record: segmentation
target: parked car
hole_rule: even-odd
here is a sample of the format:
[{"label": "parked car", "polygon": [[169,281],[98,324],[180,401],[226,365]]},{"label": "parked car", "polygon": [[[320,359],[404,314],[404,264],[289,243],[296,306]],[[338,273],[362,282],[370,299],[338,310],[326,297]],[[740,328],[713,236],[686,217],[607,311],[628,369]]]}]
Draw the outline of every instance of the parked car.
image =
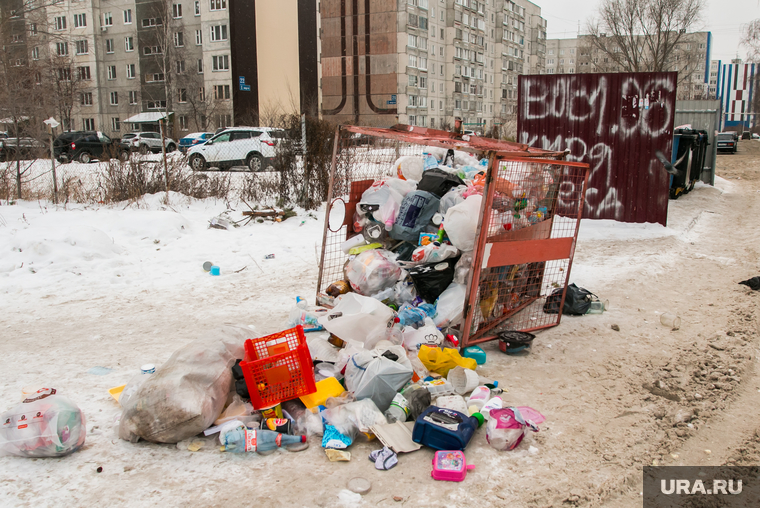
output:
[{"label": "parked car", "polygon": [[0,138],[0,161],[14,160],[18,158],[22,159],[27,158],[33,158],[43,156],[49,156],[48,145],[32,137],[23,137],[19,138],[11,137]]},{"label": "parked car", "polygon": [[196,145],[204,143],[209,139],[215,135],[209,132],[197,132],[195,133],[191,133],[184,137],[180,139],[179,144],[179,149],[185,154],[189,148]]},{"label": "parked car", "polygon": [[722,132],[717,134],[716,138],[717,150],[719,152],[725,152],[736,153],[738,144],[738,142],[735,137],[734,133],[730,132]]},{"label": "parked car", "polygon": [[54,140],[54,155],[59,162],[66,163],[75,160],[84,163],[88,163],[95,159],[105,160],[117,157],[123,160],[128,159],[128,151],[122,147],[120,138],[111,138],[100,131],[75,131],[63,133]]},{"label": "parked car", "polygon": [[741,139],[743,140],[748,139],[746,140],[752,139],[752,133],[749,131],[744,131],[743,133],[742,131]]},{"label": "parked car", "polygon": [[760,134],[756,133],[753,133],[752,135],[752,139],[755,140],[760,139]]},{"label": "parked car", "polygon": [[[125,134],[122,138],[122,144],[124,148],[133,151],[138,151],[142,154],[147,154],[148,152],[157,153],[162,153],[162,147],[160,133],[154,132],[138,132]],[[177,150],[177,144],[172,138],[164,138],[164,145],[167,153]]]},{"label": "parked car", "polygon": [[283,129],[252,127],[231,127],[216,135],[204,143],[191,147],[188,151],[189,158],[188,163],[193,170],[199,171],[204,170],[208,167],[218,167],[222,169],[229,169],[230,167],[244,165],[251,171],[262,171],[268,166],[275,155],[275,146]]}]

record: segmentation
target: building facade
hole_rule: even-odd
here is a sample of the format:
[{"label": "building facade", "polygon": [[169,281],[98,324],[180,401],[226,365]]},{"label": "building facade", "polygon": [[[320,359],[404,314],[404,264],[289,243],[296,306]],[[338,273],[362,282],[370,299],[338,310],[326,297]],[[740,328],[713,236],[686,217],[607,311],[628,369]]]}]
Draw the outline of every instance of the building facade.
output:
[{"label": "building facade", "polygon": [[757,114],[760,104],[757,94],[758,79],[758,64],[743,63],[741,59],[735,59],[728,63],[724,63],[719,60],[714,62],[716,70],[716,85],[715,98],[720,100],[723,113],[721,120],[721,130],[742,131],[754,129],[758,125]]},{"label": "building facade", "polygon": [[543,70],[547,22],[541,17],[539,6],[524,0],[321,0],[321,21],[322,115],[335,122],[387,127],[399,123],[435,128],[450,128],[456,119],[461,119],[466,129],[484,133],[516,121],[517,75]]},{"label": "building facade", "polygon": [[66,130],[98,130],[115,134],[145,127],[127,122],[142,112],[168,112],[173,135],[179,136],[189,131],[205,131],[237,124],[257,125],[263,104],[270,115],[315,110],[319,100],[318,37],[317,0],[284,0],[277,3],[251,0],[111,0],[107,3],[96,0],[51,0],[47,2],[23,2],[19,0],[0,0],[0,15],[5,22],[2,36],[13,50],[12,65],[30,68],[41,94],[50,95],[49,114],[61,119]]},{"label": "building facade", "polygon": [[[710,57],[712,42],[711,32],[696,32],[686,34],[674,53],[671,64],[667,70],[679,72],[678,99],[707,99],[710,93],[711,63]],[[590,35],[581,35],[576,38],[547,40],[546,74],[596,73],[622,72],[627,71],[611,57],[592,45]],[[641,42],[640,48],[644,50],[644,38],[640,36]],[[611,47],[611,51],[616,51],[616,47]]]}]

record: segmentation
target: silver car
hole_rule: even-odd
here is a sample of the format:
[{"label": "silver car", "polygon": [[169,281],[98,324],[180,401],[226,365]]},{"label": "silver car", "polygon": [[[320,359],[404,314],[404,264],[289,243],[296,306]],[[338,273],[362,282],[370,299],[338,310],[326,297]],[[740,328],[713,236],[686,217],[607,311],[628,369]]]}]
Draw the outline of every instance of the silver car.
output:
[{"label": "silver car", "polygon": [[[125,134],[122,138],[122,143],[125,147],[133,151],[138,151],[142,154],[147,154],[148,152],[161,153],[162,149],[161,138],[160,134],[156,132],[140,132]],[[177,149],[177,144],[172,138],[164,138],[165,148],[167,152],[172,152]]]},{"label": "silver car", "polygon": [[217,167],[221,169],[228,169],[234,166],[246,166],[249,170],[254,172],[263,171],[269,164],[270,159],[275,156],[275,148],[279,134],[284,131],[280,129],[249,127],[232,127],[220,132],[203,144],[191,147],[188,151],[188,163],[193,170],[201,171],[211,167]]}]

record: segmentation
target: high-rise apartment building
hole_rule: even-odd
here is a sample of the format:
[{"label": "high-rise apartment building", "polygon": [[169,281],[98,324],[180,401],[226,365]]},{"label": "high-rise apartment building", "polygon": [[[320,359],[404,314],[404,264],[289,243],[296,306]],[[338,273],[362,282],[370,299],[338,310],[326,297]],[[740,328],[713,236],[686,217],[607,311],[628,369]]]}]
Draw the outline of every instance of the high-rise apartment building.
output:
[{"label": "high-rise apartment building", "polygon": [[449,128],[458,117],[467,129],[484,132],[513,120],[517,101],[517,75],[541,71],[545,54],[546,24],[537,5],[522,0],[321,0],[321,21],[322,115],[336,122],[389,127],[397,122],[434,128]]},{"label": "high-rise apartment building", "polygon": [[131,123],[168,114],[173,134],[178,135],[191,130],[211,130],[236,124],[256,125],[265,108],[268,115],[315,110],[319,100],[317,0],[285,0],[274,2],[247,0],[110,0],[106,3],[95,0],[0,0],[1,35],[4,44],[13,49],[13,57],[6,59],[11,66],[28,68],[44,100],[42,108],[63,122],[65,129],[94,129],[116,134],[144,126]]},{"label": "high-rise apartment building", "polygon": [[[692,99],[709,98],[711,64],[710,58],[712,39],[710,32],[686,33],[674,52],[668,70],[679,72],[678,99]],[[597,73],[620,72],[628,71],[611,56],[593,45],[589,35],[581,35],[577,38],[563,39],[551,39],[546,41],[547,52],[545,74]],[[646,53],[644,36],[637,36],[640,40],[639,51]],[[621,49],[615,47],[610,37],[609,49],[618,54]]]},{"label": "high-rise apartment building", "polygon": [[760,109],[760,102],[757,91],[758,81],[758,64],[745,63],[740,59],[734,59],[729,63],[725,63],[719,60],[714,61],[716,72],[715,80],[716,91],[714,97],[720,100],[723,115],[721,119],[721,130],[727,130],[741,131],[752,129],[758,125],[757,114]]}]

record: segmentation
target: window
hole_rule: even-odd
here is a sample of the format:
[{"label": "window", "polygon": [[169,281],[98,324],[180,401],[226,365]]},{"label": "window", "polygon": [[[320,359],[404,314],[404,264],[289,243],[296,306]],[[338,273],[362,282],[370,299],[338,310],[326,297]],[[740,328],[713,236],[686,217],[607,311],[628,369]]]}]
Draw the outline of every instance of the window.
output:
[{"label": "window", "polygon": [[421,49],[426,50],[428,46],[427,45],[428,40],[425,38],[420,37],[418,40],[418,47]]},{"label": "window", "polygon": [[409,59],[408,67],[417,67],[417,56],[415,55],[409,55],[408,59]]},{"label": "window", "polygon": [[217,126],[221,128],[225,127],[229,127],[231,124],[231,115],[227,114],[219,114],[221,115],[217,115]]},{"label": "window", "polygon": [[132,22],[132,11],[131,9],[127,9],[123,11],[123,16],[124,24],[131,24]]},{"label": "window", "polygon": [[83,106],[91,106],[93,103],[93,96],[91,92],[85,92],[80,94],[80,104]]},{"label": "window", "polygon": [[197,0],[194,3],[194,15],[196,16],[200,16],[200,2],[201,1]]},{"label": "window", "polygon": [[157,109],[166,108],[166,101],[148,101],[147,104],[147,109]]},{"label": "window", "polygon": [[110,92],[110,105],[118,105],[118,93],[117,91],[114,91]]},{"label": "window", "polygon": [[215,25],[210,27],[211,39],[212,42],[221,41],[227,40],[227,25]]},{"label": "window", "polygon": [[125,51],[129,52],[134,51],[134,48],[133,37],[131,36],[125,38]]},{"label": "window", "polygon": [[76,54],[79,55],[83,55],[88,53],[88,41],[86,40],[79,40],[81,41],[76,41]]},{"label": "window", "polygon": [[12,43],[19,43],[23,42],[23,40],[20,34],[13,34],[11,40]]},{"label": "window", "polygon": [[90,67],[88,66],[84,66],[78,68],[79,79],[89,81],[91,78],[91,74]]},{"label": "window", "polygon": [[176,3],[172,4],[172,15],[174,19],[182,18],[182,4],[181,4]]},{"label": "window", "polygon": [[180,61],[176,61],[176,73],[179,74],[183,74],[185,71],[185,61],[183,60],[178,60]]},{"label": "window", "polygon": [[410,13],[408,15],[408,25],[412,27],[417,27],[418,25],[418,16],[414,14]]},{"label": "window", "polygon": [[214,85],[214,93],[215,99],[230,99],[230,85]]},{"label": "window", "polygon": [[427,70],[427,65],[428,59],[425,57],[420,56],[419,59],[418,69]]},{"label": "window", "polygon": [[108,27],[113,25],[113,21],[112,14],[111,12],[105,12],[107,13],[103,13],[103,26],[104,26]]},{"label": "window", "polygon": [[458,99],[456,99],[455,102],[455,109],[459,110],[460,108],[461,110],[462,101]]},{"label": "window", "polygon": [[59,68],[55,71],[57,71],[57,76],[59,81],[71,81],[71,69],[69,68]]},{"label": "window", "polygon": [[183,47],[184,45],[184,41],[183,32],[175,32],[174,35],[174,46],[177,47]]},{"label": "window", "polygon": [[428,88],[427,87],[427,78],[423,76],[420,76],[419,81],[419,88],[424,89]]},{"label": "window", "polygon": [[84,13],[80,14],[75,14],[74,17],[74,26],[75,28],[84,27],[86,26],[86,15],[87,14]]},{"label": "window", "polygon": [[428,28],[428,19],[423,17],[419,17],[419,28],[427,30]]},{"label": "window", "polygon": [[196,30],[195,35],[196,45],[202,45],[202,31],[200,30]]},{"label": "window", "polygon": [[136,77],[136,68],[135,64],[127,64],[126,67],[126,74],[128,79],[135,79]]},{"label": "window", "polygon": [[116,132],[120,131],[120,119],[117,117],[112,117],[111,122],[112,131]]},{"label": "window", "polygon": [[226,0],[210,0],[210,9],[211,11],[222,10],[226,9]]},{"label": "window", "polygon": [[178,102],[183,103],[187,102],[187,89],[183,88],[179,88],[178,91],[177,98],[178,96]]},{"label": "window", "polygon": [[108,66],[108,78],[109,80],[113,80],[116,79],[116,66]]},{"label": "window", "polygon": [[83,129],[86,130],[95,130],[95,123],[94,119],[90,118],[89,119],[85,118],[87,119],[83,119]]},{"label": "window", "polygon": [[114,53],[114,40],[112,39],[108,39],[105,41],[106,45],[106,53]]},{"label": "window", "polygon": [[[444,39],[444,30],[442,27],[440,30],[440,38],[443,39]],[[443,22],[443,13],[441,13],[442,20]]]},{"label": "window", "polygon": [[31,23],[30,22],[29,27],[30,36],[36,36],[38,33],[37,24],[35,23]]},{"label": "window", "polygon": [[419,97],[414,95],[410,95],[408,98],[408,106],[410,107],[414,107],[418,106],[419,102]]},{"label": "window", "polygon": [[55,30],[65,30],[67,27],[66,21],[66,17],[64,16],[60,16],[62,17],[55,17],[54,22],[54,26]]},{"label": "window", "polygon": [[68,48],[68,43],[66,42],[58,42],[60,43],[56,43],[56,54],[59,56],[68,56],[69,53]]},{"label": "window", "polygon": [[162,26],[162,19],[160,18],[144,18],[146,19],[142,19],[142,27],[146,28],[151,27]]},{"label": "window", "polygon": [[418,84],[418,77],[414,75],[409,75],[408,78],[408,82],[409,86],[411,86],[416,87]]},{"label": "window", "polygon": [[187,116],[185,115],[181,115],[177,117],[179,118],[178,119],[180,130],[184,131],[188,130],[188,125]]},{"label": "window", "polygon": [[138,102],[138,92],[136,91],[129,91],[129,104],[132,105],[136,105]]},{"label": "window", "polygon": [[34,60],[39,60],[39,49],[38,47],[34,47],[31,53],[33,61]]},{"label": "window", "polygon": [[145,46],[143,50],[144,55],[159,54],[163,53],[161,51],[161,50],[159,46]]},{"label": "window", "polygon": [[212,71],[224,71],[229,70],[229,59],[228,55],[221,55],[217,56],[212,56]]},{"label": "window", "polygon": [[205,101],[205,89],[204,87],[200,87],[199,90],[199,95],[198,95],[200,103]]},{"label": "window", "polygon": [[162,73],[152,73],[146,75],[146,82],[163,82],[164,80],[164,74]]},{"label": "window", "polygon": [[198,59],[197,62],[197,71],[200,75],[201,74],[204,72],[203,69],[203,61],[202,59]]},{"label": "window", "polygon": [[408,125],[415,126],[416,124],[416,116],[414,115],[409,115]]},{"label": "window", "polygon": [[417,46],[417,36],[415,35],[409,34],[408,37],[408,47],[416,48]]}]

